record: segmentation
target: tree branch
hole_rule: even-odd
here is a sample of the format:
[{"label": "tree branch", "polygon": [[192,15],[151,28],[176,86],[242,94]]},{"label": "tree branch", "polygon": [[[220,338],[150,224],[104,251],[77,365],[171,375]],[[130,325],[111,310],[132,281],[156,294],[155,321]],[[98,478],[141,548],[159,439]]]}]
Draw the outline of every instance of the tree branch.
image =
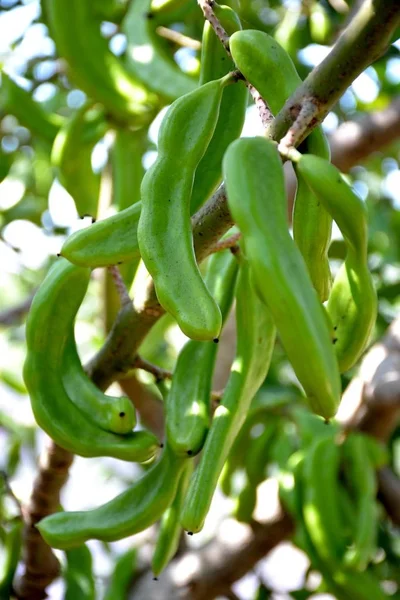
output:
[{"label": "tree branch", "polygon": [[328,56],[313,70],[287,101],[266,132],[268,136],[279,142],[296,120],[304,104],[310,103],[315,106],[315,111],[310,111],[308,118],[303,124],[302,133],[297,139],[297,143],[301,142],[316,125],[321,122],[329,111],[360,73],[384,53],[390,41],[393,32],[400,21],[400,5],[398,0],[365,0],[349,24],[338,39]]},{"label": "tree branch", "polygon": [[358,164],[369,157],[372,153],[377,151],[393,142],[400,137],[400,96],[397,96],[385,109],[362,115],[361,119],[343,123],[329,138],[331,149],[332,161],[342,172],[348,172],[353,166]]},{"label": "tree branch", "polygon": [[31,294],[19,304],[5,310],[0,313],[0,326],[8,327],[16,324],[20,322],[22,318],[26,315],[29,310],[34,296],[36,291]]},{"label": "tree branch", "polygon": [[68,477],[68,472],[73,460],[73,454],[57,446],[53,441],[49,441],[48,445],[40,462],[39,471],[33,486],[32,494],[27,506],[23,508],[25,527],[24,531],[23,554],[24,570],[14,583],[15,596],[20,600],[41,600],[47,597],[45,589],[60,573],[60,565],[51,548],[45,543],[35,525],[39,521],[46,516],[55,512],[59,509],[60,499],[60,492]]},{"label": "tree branch", "polygon": [[130,598],[137,600],[146,600],[150,597],[154,600],[212,600],[219,596],[229,594],[232,584],[241,578],[248,572],[277,545],[289,537],[294,532],[294,523],[290,516],[285,513],[278,516],[274,520],[264,524],[257,524],[240,543],[234,546],[220,539],[218,535],[208,544],[196,552],[196,561],[190,562],[191,550],[173,561],[157,583],[152,582],[152,574],[148,571],[133,587]]},{"label": "tree branch", "polygon": [[[383,443],[387,442],[400,420],[400,316],[392,323],[383,339],[373,346],[365,356],[361,364],[358,376],[351,381],[344,393],[338,415],[338,419],[347,430],[357,429],[374,437]],[[379,497],[389,516],[395,524],[400,525],[400,481],[388,466],[378,471]]]}]

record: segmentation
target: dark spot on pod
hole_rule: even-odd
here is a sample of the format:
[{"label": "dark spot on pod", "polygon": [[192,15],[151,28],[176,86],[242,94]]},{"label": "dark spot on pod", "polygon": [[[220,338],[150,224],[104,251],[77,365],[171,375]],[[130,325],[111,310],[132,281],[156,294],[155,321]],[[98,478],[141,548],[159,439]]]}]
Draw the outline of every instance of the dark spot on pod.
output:
[{"label": "dark spot on pod", "polygon": [[204,233],[200,232],[197,234],[201,237],[204,235],[202,234]]},{"label": "dark spot on pod", "polygon": [[153,19],[154,17],[153,13],[149,12],[146,13],[146,18],[149,19]]},{"label": "dark spot on pod", "polygon": [[94,217],[92,217],[92,224],[96,222],[96,218]]},{"label": "dark spot on pod", "polygon": [[193,451],[192,450],[188,450],[187,453],[190,457],[191,456],[193,455]]},{"label": "dark spot on pod", "polygon": [[122,264],[122,261],[118,261],[120,262],[117,262],[117,266],[118,265]]},{"label": "dark spot on pod", "polygon": [[157,377],[155,381],[155,384],[159,384],[164,380],[160,377]]},{"label": "dark spot on pod", "polygon": [[153,579],[153,581],[158,581],[158,577],[154,576]]},{"label": "dark spot on pod", "polygon": [[125,416],[125,412],[120,412],[119,415],[121,418]]},{"label": "dark spot on pod", "polygon": [[160,443],[160,448],[163,448],[164,447],[164,443]]},{"label": "dark spot on pod", "polygon": [[59,253],[57,253],[56,256],[59,257],[62,255]]},{"label": "dark spot on pod", "polygon": [[191,536],[193,535],[193,532],[189,531],[186,533]]},{"label": "dark spot on pod", "polygon": [[334,345],[338,340],[338,338],[333,338],[332,342],[333,342]]},{"label": "dark spot on pod", "polygon": [[338,326],[334,326],[333,330],[334,328],[334,331],[336,331]]},{"label": "dark spot on pod", "polygon": [[325,418],[324,420],[324,424],[326,425],[330,425],[331,423],[330,419]]},{"label": "dark spot on pod", "polygon": [[219,342],[219,338],[214,338],[213,341],[214,343],[218,344]]}]

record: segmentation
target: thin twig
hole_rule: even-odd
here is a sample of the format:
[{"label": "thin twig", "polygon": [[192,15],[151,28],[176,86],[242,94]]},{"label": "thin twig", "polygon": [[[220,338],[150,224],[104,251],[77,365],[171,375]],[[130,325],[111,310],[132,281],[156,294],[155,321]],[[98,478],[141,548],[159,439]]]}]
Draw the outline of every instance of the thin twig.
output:
[{"label": "thin twig", "polygon": [[3,478],[4,486],[6,490],[7,495],[12,499],[16,506],[18,510],[19,515],[22,519],[23,515],[23,512],[21,503],[18,498],[17,498],[10,485],[8,475],[5,471],[0,471],[0,476]]},{"label": "thin twig", "polygon": [[219,20],[216,16],[212,8],[214,3],[213,0],[198,0],[198,3],[204,15],[205,19],[209,22],[228,54],[230,53],[229,48],[229,36],[221,24]]},{"label": "thin twig", "polygon": [[[213,0],[198,0],[199,5],[203,12],[205,19],[209,22],[218,38],[230,57],[229,36],[221,24],[218,18],[213,11]],[[242,79],[249,90],[257,108],[264,128],[268,127],[273,119],[272,113],[266,101],[251,83],[247,81],[243,75],[239,70],[237,80]]]},{"label": "thin twig", "polygon": [[186,47],[198,51],[201,49],[201,42],[195,39],[189,37],[177,31],[168,28],[163,26],[158,26],[156,29],[156,33],[161,37],[170,41],[182,47]]},{"label": "thin twig", "polygon": [[164,369],[160,367],[138,355],[137,355],[134,361],[133,366],[134,369],[141,369],[154,375],[157,381],[161,381],[165,379],[172,379],[172,372]]},{"label": "thin twig", "polygon": [[343,14],[347,14],[349,11],[349,7],[347,3],[343,0],[328,0],[329,3],[338,13]]},{"label": "thin twig", "polygon": [[122,307],[128,305],[132,302],[127,289],[125,283],[117,266],[113,265],[114,266],[107,267],[112,277],[117,291],[119,296]]},{"label": "thin twig", "polygon": [[289,129],[284,137],[280,141],[278,149],[282,154],[287,155],[291,149],[297,146],[307,130],[309,124],[318,112],[318,108],[311,97],[308,99],[304,99],[303,103],[294,122]]},{"label": "thin twig", "polygon": [[40,462],[39,471],[33,486],[32,494],[27,506],[23,508],[25,526],[23,544],[23,557],[24,569],[17,577],[14,583],[15,594],[18,600],[41,600],[47,597],[46,588],[60,573],[60,567],[59,562],[52,550],[44,541],[35,525],[39,521],[46,516],[55,512],[59,509],[60,499],[60,491],[68,477],[69,468],[74,458],[72,454],[56,445],[53,441],[49,441],[48,445]]},{"label": "thin twig", "polygon": [[33,300],[35,293],[34,292],[30,295],[19,304],[3,311],[0,314],[0,326],[4,326],[8,327],[16,324],[22,319],[29,310]]},{"label": "thin twig", "polygon": [[211,254],[222,251],[227,249],[231,249],[232,247],[236,246],[241,237],[241,233],[239,232],[234,234],[233,234],[229,237],[219,241],[212,246],[211,246],[210,250],[210,254]]}]

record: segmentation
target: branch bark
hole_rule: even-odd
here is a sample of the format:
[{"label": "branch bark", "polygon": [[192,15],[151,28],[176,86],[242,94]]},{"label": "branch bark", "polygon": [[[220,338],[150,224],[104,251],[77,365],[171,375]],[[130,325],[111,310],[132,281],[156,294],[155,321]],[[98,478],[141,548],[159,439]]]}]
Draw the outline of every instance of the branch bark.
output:
[{"label": "branch bark", "polygon": [[147,573],[134,585],[130,598],[134,600],[146,600],[150,597],[154,600],[210,600],[229,594],[231,586],[248,572],[275,547],[290,536],[294,530],[294,522],[288,514],[282,513],[274,520],[265,524],[255,524],[253,531],[249,532],[245,539],[233,547],[225,541],[218,539],[218,535],[208,544],[195,552],[195,561],[190,560],[194,553],[189,550],[185,555],[174,560],[156,583],[152,579],[151,573]]},{"label": "branch bark", "polygon": [[[357,377],[353,378],[344,393],[338,415],[338,419],[347,430],[357,429],[374,437],[383,443],[387,443],[392,433],[400,421],[400,316],[392,323],[383,339],[373,346],[364,357]],[[378,472],[379,498],[392,521],[400,527],[400,481],[388,467],[384,467]]]},{"label": "branch bark", "polygon": [[60,492],[68,477],[69,468],[73,461],[73,454],[57,446],[53,441],[49,441],[48,445],[40,462],[39,471],[33,486],[32,494],[27,506],[23,508],[23,513],[25,525],[24,533],[23,556],[24,569],[21,575],[14,581],[14,588],[16,596],[19,600],[41,600],[47,597],[46,588],[60,573],[60,565],[51,548],[45,543],[35,525],[39,521],[46,516],[55,512],[59,509],[60,499]]},{"label": "branch bark", "polygon": [[7,327],[12,326],[20,322],[27,313],[29,311],[35,292],[33,292],[25,299],[21,303],[3,311],[0,314],[0,326]]},{"label": "branch bark", "polygon": [[358,120],[343,123],[329,138],[331,149],[332,161],[342,172],[348,172],[353,166],[358,164],[366,159],[373,153],[378,151],[393,142],[400,137],[400,96],[397,96],[385,109],[364,115]]},{"label": "branch bark", "polygon": [[287,101],[267,130],[267,135],[279,142],[296,120],[304,104],[311,103],[315,105],[315,111],[310,114],[301,136],[297,139],[297,143],[301,142],[314,127],[318,125],[358,75],[384,53],[390,41],[392,35],[400,20],[400,5],[398,0],[365,0],[328,55],[308,76]]}]

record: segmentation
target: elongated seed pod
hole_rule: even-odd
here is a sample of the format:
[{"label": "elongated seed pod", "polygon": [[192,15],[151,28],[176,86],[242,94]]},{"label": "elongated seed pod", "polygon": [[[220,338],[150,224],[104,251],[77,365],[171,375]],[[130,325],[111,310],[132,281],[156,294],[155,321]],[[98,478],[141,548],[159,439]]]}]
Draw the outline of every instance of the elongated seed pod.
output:
[{"label": "elongated seed pod", "polygon": [[258,291],[268,307],[276,324],[282,343],[295,372],[306,393],[308,401],[314,412],[328,419],[335,415],[339,402],[341,385],[337,361],[332,345],[326,316],[313,287],[302,256],[289,234],[286,219],[286,199],[282,165],[274,142],[261,138],[243,138],[232,143],[224,157],[224,172],[230,210],[244,238],[246,254],[252,266]]},{"label": "elongated seed pod", "polygon": [[86,229],[75,232],[64,242],[60,255],[79,266],[93,268],[114,265],[122,262],[126,262],[140,257],[137,235],[137,231],[141,208],[141,203],[139,202],[126,209],[101,221],[96,222]]},{"label": "elongated seed pod", "polygon": [[[293,230],[293,237],[305,261],[313,284],[321,301],[325,302],[328,298],[332,287],[332,279],[328,256],[328,252],[331,240],[332,218],[324,205],[311,189],[300,173],[296,170],[297,186],[292,218]],[[329,160],[330,156],[329,146],[321,128],[309,134],[309,136],[301,146],[301,150],[308,152]]]},{"label": "elongated seed pod", "polygon": [[176,457],[166,445],[160,460],[155,464],[138,480],[129,488],[107,503],[93,510],[72,512],[63,512],[52,515],[40,521],[37,527],[45,541],[52,547],[63,549],[67,549],[78,545],[89,539],[98,539],[104,541],[115,541],[142,531],[158,520],[171,504],[175,498],[178,484],[186,459]]},{"label": "elongated seed pod", "polygon": [[[120,213],[129,208],[140,201],[140,187],[144,172],[142,161],[143,155],[147,146],[147,132],[145,128],[138,130],[119,129],[116,132],[111,156],[112,170],[112,199],[113,205]],[[110,331],[121,305],[120,297],[111,273],[107,270],[104,277],[104,317],[106,334]],[[139,264],[139,255],[128,261],[123,262],[118,268],[126,288],[130,289],[131,285]],[[137,240],[136,226],[127,236],[120,232],[126,243],[133,237]],[[120,226],[126,226],[124,221],[119,221]],[[84,247],[89,250],[88,244]],[[114,264],[119,263],[117,259]]]},{"label": "elongated seed pod", "polygon": [[197,84],[195,79],[188,74],[183,72],[168,53],[168,44],[164,45],[161,37],[156,34],[156,27],[151,16],[151,0],[137,0],[131,3],[122,24],[122,30],[127,39],[126,62],[128,70],[133,73],[136,78],[144,83],[147,87],[167,100],[173,100],[194,90]]},{"label": "elongated seed pod", "polygon": [[237,285],[236,300],[237,347],[228,382],[221,403],[215,411],[199,464],[191,480],[181,517],[181,525],[190,533],[201,531],[212,500],[213,496],[226,459],[237,435],[244,422],[251,400],[263,382],[267,374],[274,346],[276,330],[270,314],[258,298],[253,285],[250,266],[246,261],[241,267]]},{"label": "elongated seed pod", "polygon": [[[222,161],[224,153],[231,142],[240,136],[244,122],[248,97],[248,92],[243,81],[225,88],[222,97],[220,111],[214,134],[205,153],[196,170],[191,199],[191,214],[197,211],[202,204],[210,197],[222,180]],[[219,78],[234,70],[235,66],[233,62],[229,57],[209,22],[205,21],[202,40],[202,45],[200,79],[200,85]],[[213,9],[222,26],[230,35],[241,28],[241,23],[236,13],[229,6],[221,6],[215,3]]]},{"label": "elongated seed pod", "polygon": [[66,552],[66,557],[67,561],[64,576],[66,587],[64,600],[95,600],[95,584],[93,572],[93,562],[91,552],[85,544]]},{"label": "elongated seed pod", "polygon": [[[166,435],[171,446],[178,455],[195,455],[201,450],[208,430],[210,419],[210,407],[212,379],[218,346],[213,343],[190,340],[181,351],[174,372],[171,387],[166,404]],[[224,323],[230,311],[234,295],[238,264],[232,254],[228,251],[215,254],[210,258],[205,280],[207,286],[221,310],[222,318]]]},{"label": "elongated seed pod", "polygon": [[[247,30],[233,34],[230,39],[230,47],[235,63],[249,81],[253,84],[270,106],[272,112],[275,116],[302,81],[290,56],[278,42],[266,33],[261,31]],[[299,176],[293,215],[293,235],[306,263],[312,282],[322,302],[328,298],[331,287],[331,276],[327,253],[330,244],[332,219],[322,204]],[[330,155],[329,146],[321,126],[312,131],[304,143],[305,150],[329,159]]]},{"label": "elongated seed pod", "polygon": [[21,519],[17,518],[11,524],[5,536],[5,540],[3,550],[3,554],[2,569],[0,577],[0,598],[3,600],[7,600],[12,597],[13,589],[13,582],[15,574],[21,556],[23,527],[23,523]]},{"label": "elongated seed pod", "polygon": [[251,522],[257,499],[257,486],[265,479],[266,473],[266,468],[269,458],[269,448],[274,437],[279,430],[276,419],[270,418],[266,424],[263,432],[255,439],[251,439],[247,448],[242,448],[246,455],[244,463],[246,475],[246,482],[237,499],[237,504],[235,508],[234,515],[238,521],[247,523]]},{"label": "elongated seed pod", "polygon": [[1,75],[0,102],[0,107],[16,117],[21,125],[28,128],[33,134],[52,143],[58,132],[58,131],[65,121],[64,117],[56,114],[49,114],[41,107],[40,103],[34,101],[29,92],[18,86],[6,72],[2,70]]},{"label": "elongated seed pod", "polygon": [[112,574],[105,593],[103,600],[126,600],[129,589],[137,567],[138,549],[135,547],[128,550],[118,557],[115,563],[114,571]]},{"label": "elongated seed pod", "polygon": [[321,438],[308,451],[304,464],[303,517],[310,537],[320,557],[325,561],[341,562],[344,554],[346,541],[343,532],[339,505],[338,490],[338,481],[341,455],[340,449],[332,438]]},{"label": "elongated seed pod", "polygon": [[97,214],[100,190],[100,175],[94,172],[91,165],[91,158],[94,146],[106,132],[107,127],[104,117],[104,109],[92,108],[92,104],[86,104],[73,115],[59,131],[54,141],[51,157],[52,163],[56,170],[60,182],[70,194],[74,200],[79,216],[91,216],[95,218]]},{"label": "elongated seed pod", "polygon": [[119,458],[123,460],[143,462],[153,457],[158,447],[157,439],[149,432],[139,431],[123,436],[104,431],[95,425],[71,402],[62,383],[63,359],[65,348],[77,312],[86,292],[90,276],[90,270],[73,266],[64,260],[59,260],[51,269],[35,296],[28,316],[26,333],[27,355],[23,371],[25,383],[29,392],[33,411],[36,421],[56,443],[67,450],[82,456],[109,456]]},{"label": "elongated seed pod", "polygon": [[179,545],[179,541],[182,530],[179,519],[183,503],[184,502],[190,478],[193,472],[193,461],[188,460],[180,477],[177,491],[173,502],[163,515],[151,564],[153,572],[155,576],[159,575],[165,568],[176,553]]},{"label": "elongated seed pod", "polygon": [[327,311],[332,323],[334,331],[333,341],[341,372],[348,370],[359,358],[368,343],[376,320],[377,310],[377,297],[367,260],[367,245],[368,239],[366,207],[360,199],[345,182],[337,168],[324,159],[311,155],[303,155],[297,164],[296,168],[329,212],[341,230],[347,246],[347,253],[345,261],[337,275],[327,305]]},{"label": "elongated seed pod", "polygon": [[87,419],[102,429],[119,434],[126,434],[132,431],[136,424],[136,416],[134,407],[130,399],[124,396],[119,398],[106,395],[98,389],[88,377],[83,368],[77,350],[73,332],[71,332],[65,347],[63,359],[62,381],[70,400],[86,415]]},{"label": "elongated seed pod", "polygon": [[349,485],[352,491],[352,495],[355,500],[355,517],[353,546],[346,551],[344,558],[344,564],[349,567],[363,572],[374,555],[376,547],[378,520],[376,501],[377,486],[375,473],[372,465],[368,458],[368,450],[364,435],[359,433],[350,433],[343,445],[344,466]]},{"label": "elongated seed pod", "polygon": [[203,281],[195,259],[190,218],[190,198],[195,170],[206,150],[216,126],[223,89],[229,82],[230,78],[223,78],[206,84],[177,100],[171,105],[162,122],[159,134],[157,160],[144,176],[141,189],[142,197],[142,208],[139,222],[138,237],[140,252],[146,267],[153,278],[158,299],[163,308],[173,316],[182,330],[188,337],[198,340],[210,340],[219,337],[221,326],[221,313]]},{"label": "elongated seed pod", "polygon": [[68,72],[75,83],[93,99],[101,102],[117,122],[128,121],[137,125],[151,121],[158,103],[157,97],[147,91],[145,87],[128,72],[122,61],[109,50],[107,40],[102,37],[100,29],[100,19],[96,19],[93,4],[90,0],[43,0],[45,5],[51,33],[54,38],[59,55],[66,60],[68,67]]}]

